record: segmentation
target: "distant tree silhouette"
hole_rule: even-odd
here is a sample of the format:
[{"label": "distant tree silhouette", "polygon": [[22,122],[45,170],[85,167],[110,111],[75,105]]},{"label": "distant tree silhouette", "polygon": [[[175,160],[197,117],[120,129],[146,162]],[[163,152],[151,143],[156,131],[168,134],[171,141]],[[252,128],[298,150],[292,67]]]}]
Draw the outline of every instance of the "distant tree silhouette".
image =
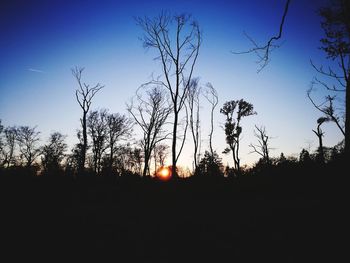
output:
[{"label": "distant tree silhouette", "polygon": [[195,171],[196,170],[199,163],[200,151],[200,112],[199,112],[201,88],[199,85],[199,78],[195,78],[191,80],[188,91],[188,99],[187,97],[189,116],[189,124],[191,132],[194,145],[193,160],[194,167],[193,171]]},{"label": "distant tree silhouette", "polygon": [[95,174],[100,175],[102,168],[102,158],[104,153],[108,146],[107,141],[108,134],[107,133],[107,110],[103,109],[104,110],[90,112],[87,117],[87,124],[88,134],[90,135],[92,143],[91,147],[92,151],[92,166]]},{"label": "distant tree silhouette", "polygon": [[214,152],[212,144],[212,140],[214,128],[214,111],[218,103],[218,96],[217,92],[211,83],[207,83],[206,86],[204,93],[204,96],[211,105],[210,124],[209,143],[209,147],[211,155],[214,156]]},{"label": "distant tree silhouette", "polygon": [[143,40],[143,44],[145,48],[154,48],[158,53],[157,57],[160,61],[163,74],[163,80],[159,79],[155,80],[154,82],[166,89],[169,93],[171,99],[174,116],[172,138],[172,174],[176,177],[176,165],[181,151],[177,151],[179,115],[184,106],[189,87],[191,83],[192,77],[197,60],[201,43],[201,34],[198,23],[192,20],[190,15],[182,14],[183,15],[172,16],[166,13],[162,13],[153,19],[147,17],[143,18],[137,18],[138,25],[143,29],[144,33]]},{"label": "distant tree silhouette", "polygon": [[157,171],[158,167],[157,165],[159,164],[160,167],[165,166],[165,160],[168,154],[168,152],[169,146],[165,144],[159,143],[154,147],[153,154],[154,159],[155,171]]},{"label": "distant tree silhouette", "polygon": [[107,146],[109,151],[108,160],[107,167],[108,165],[109,174],[111,174],[113,169],[113,164],[115,160],[115,155],[117,154],[118,150],[117,144],[119,140],[125,139],[130,136],[130,135],[132,128],[132,124],[130,120],[124,115],[120,115],[119,113],[114,113],[116,114],[107,114],[106,125],[107,131],[106,138]]},{"label": "distant tree silhouette", "polygon": [[[252,104],[245,101],[246,100],[240,99],[242,100],[234,100],[225,102],[222,108],[220,109],[220,113],[224,114],[226,118],[225,127],[226,143],[230,146],[224,150],[225,155],[231,151],[234,163],[234,168],[236,173],[239,174],[240,172],[239,145],[240,146],[239,142],[242,131],[241,121],[242,117],[247,117],[256,114]],[[236,117],[233,115],[236,114]]]},{"label": "distant tree silhouette", "polygon": [[258,144],[252,144],[252,143],[248,146],[251,147],[253,149],[252,153],[256,153],[260,155],[262,159],[262,161],[266,164],[270,164],[271,162],[269,154],[269,152],[272,148],[269,147],[269,141],[270,137],[267,135],[266,128],[262,126],[263,127],[259,127],[255,125],[254,135],[258,140]]},{"label": "distant tree silhouette", "polygon": [[149,174],[149,167],[153,151],[156,145],[160,142],[167,138],[168,134],[164,134],[164,126],[168,117],[172,110],[172,108],[168,106],[168,103],[165,95],[162,89],[157,86],[150,90],[146,90],[146,94],[142,94],[143,87],[137,91],[136,97],[137,103],[137,107],[132,100],[128,106],[127,104],[127,109],[134,119],[137,125],[142,129],[143,135],[143,140],[142,138],[141,143],[143,150],[144,158],[144,162],[143,177]]},{"label": "distant tree silhouette", "polygon": [[212,153],[206,150],[203,157],[200,161],[196,171],[195,172],[196,175],[213,176],[218,176],[223,175],[223,165],[221,159],[215,151],[212,155]]},{"label": "distant tree silhouette", "polygon": [[307,149],[302,149],[302,150],[299,155],[299,162],[303,164],[310,164],[312,161],[312,159],[310,155],[309,151],[305,150]]},{"label": "distant tree silhouette", "polygon": [[25,167],[29,168],[34,162],[41,152],[38,143],[40,139],[39,136],[40,132],[36,131],[36,127],[22,126],[20,126],[17,130],[16,140],[17,140],[19,148],[21,162]]},{"label": "distant tree silhouette", "polygon": [[80,67],[76,67],[72,69],[72,73],[78,83],[78,87],[75,92],[76,99],[83,112],[82,117],[80,120],[82,128],[82,143],[79,147],[81,151],[78,168],[79,172],[83,172],[85,166],[86,154],[88,146],[87,135],[87,115],[91,106],[92,100],[96,93],[104,87],[99,82],[94,86],[90,86],[82,81],[82,74],[85,68]]},{"label": "distant tree silhouette", "polygon": [[61,134],[60,132],[55,132],[51,134],[47,143],[47,144],[42,147],[41,152],[41,162],[43,167],[44,173],[44,174],[51,175],[56,175],[61,171],[62,171],[61,163],[65,157],[65,153],[68,147],[65,141],[66,136]]},{"label": "distant tree silhouette", "polygon": [[15,156],[15,150],[17,133],[17,129],[15,126],[11,126],[4,128],[1,124],[1,119],[0,121],[0,167],[5,167],[9,168],[10,166],[15,164],[16,161]]}]

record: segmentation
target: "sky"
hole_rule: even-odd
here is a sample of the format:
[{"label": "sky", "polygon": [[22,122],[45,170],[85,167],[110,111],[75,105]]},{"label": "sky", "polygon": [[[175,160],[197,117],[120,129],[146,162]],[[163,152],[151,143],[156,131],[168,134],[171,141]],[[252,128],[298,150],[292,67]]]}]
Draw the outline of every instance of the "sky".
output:
[{"label": "sky", "polygon": [[[322,116],[307,99],[306,91],[316,73],[310,64],[310,58],[317,64],[327,66],[329,62],[320,48],[320,40],[323,36],[319,17],[316,12],[326,1],[316,1],[292,0],[286,19],[281,47],[273,52],[270,64],[257,74],[256,55],[236,55],[231,52],[244,51],[250,48],[251,44],[244,35],[244,31],[260,43],[264,43],[272,35],[277,33],[284,6],[285,0],[248,1],[234,0],[199,1],[195,0],[162,1],[158,0],[144,1],[133,0],[123,1],[105,1],[7,0],[0,3],[0,118],[5,126],[20,125],[36,126],[41,133],[41,143],[45,143],[51,131],[59,131],[67,136],[67,142],[71,146],[78,141],[75,135],[80,123],[81,110],[75,98],[76,81],[71,73],[71,68],[78,66],[85,67],[83,81],[92,85],[98,83],[106,86],[94,98],[91,109],[107,108],[112,113],[127,114],[126,105],[140,85],[150,80],[151,76],[161,74],[160,62],[153,59],[157,56],[155,50],[145,50],[140,39],[142,31],[135,22],[135,17],[156,16],[163,10],[173,14],[190,13],[198,22],[204,36],[194,74],[204,84],[210,82],[218,92],[219,104],[215,113],[214,148],[222,157],[225,164],[232,165],[232,158],[221,153],[226,147],[223,129],[224,117],[219,111],[225,101],[243,98],[254,105],[257,114],[242,120],[243,130],[240,155],[241,163],[249,165],[258,160],[259,156],[250,152],[249,144],[257,142],[253,132],[255,125],[264,126],[271,137],[272,156],[279,156],[282,151],[285,155],[298,156],[302,148],[315,151],[318,141],[312,130],[316,128],[316,119]],[[201,151],[208,149],[209,119],[209,105],[201,97]],[[329,123],[322,128],[325,132],[324,146],[333,146],[343,139],[335,124]],[[180,165],[190,167],[193,146],[189,135],[180,161]],[[315,96],[319,99],[326,94],[320,87]],[[135,131],[134,138],[141,139],[141,134]]]}]

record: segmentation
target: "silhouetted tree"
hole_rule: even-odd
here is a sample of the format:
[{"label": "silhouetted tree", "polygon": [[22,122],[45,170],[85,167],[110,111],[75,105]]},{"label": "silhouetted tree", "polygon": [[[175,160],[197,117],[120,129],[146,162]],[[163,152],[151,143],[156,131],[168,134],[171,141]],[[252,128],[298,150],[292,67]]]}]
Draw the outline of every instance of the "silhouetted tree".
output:
[{"label": "silhouetted tree", "polygon": [[259,127],[255,125],[254,135],[258,140],[258,144],[252,144],[252,143],[248,146],[251,147],[253,149],[252,153],[256,153],[260,155],[262,159],[262,161],[266,164],[270,164],[271,162],[270,163],[269,151],[273,148],[269,148],[269,141],[270,137],[267,135],[266,128],[264,127]]},{"label": "silhouetted tree", "polygon": [[206,150],[203,157],[200,161],[197,169],[195,173],[195,174],[199,175],[210,176],[218,176],[223,175],[223,165],[221,159],[215,151],[213,154],[207,151]]},{"label": "silhouetted tree", "polygon": [[350,155],[350,96],[349,92],[350,86],[350,2],[343,0],[335,0],[329,2],[328,6],[324,7],[319,10],[319,13],[322,19],[321,26],[326,36],[320,40],[322,44],[321,49],[327,54],[327,58],[338,62],[338,69],[328,67],[327,71],[322,67],[316,67],[312,62],[312,65],[318,73],[325,77],[326,77],[333,81],[331,83],[337,83],[337,85],[332,85],[316,79],[316,81],[330,91],[339,92],[345,92],[345,153],[348,158]]},{"label": "silhouetted tree", "polygon": [[143,134],[143,138],[141,144],[143,149],[144,159],[144,163],[143,176],[149,175],[149,165],[154,147],[160,142],[167,138],[168,134],[164,134],[164,130],[163,129],[167,119],[172,110],[168,105],[164,92],[158,87],[154,87],[150,90],[146,90],[146,94],[142,94],[140,88],[137,92],[136,97],[138,106],[136,106],[132,100],[128,106],[127,104],[127,109],[134,119],[136,123],[142,130]]},{"label": "silhouetted tree", "polygon": [[339,129],[345,137],[345,132],[342,124],[341,123],[341,119],[337,113],[334,106],[333,101],[334,101],[336,97],[334,96],[327,95],[322,103],[318,104],[315,103],[314,99],[312,99],[311,94],[313,90],[313,83],[311,87],[307,92],[307,95],[309,99],[315,108],[321,112],[325,114],[326,118],[330,121],[334,122]]},{"label": "silhouetted tree", "polygon": [[76,80],[78,84],[78,88],[77,88],[75,93],[77,101],[79,105],[83,112],[82,117],[80,120],[82,129],[82,138],[83,140],[81,145],[81,154],[80,154],[78,170],[81,172],[84,170],[85,164],[86,154],[88,146],[87,135],[87,115],[91,106],[92,100],[96,93],[104,87],[99,82],[94,86],[90,86],[82,81],[82,74],[85,69],[80,67],[76,67],[72,69],[72,73]]},{"label": "silhouetted tree", "polygon": [[212,140],[214,128],[214,111],[218,103],[218,96],[217,92],[214,88],[211,83],[207,83],[206,86],[206,88],[204,94],[205,97],[211,105],[210,126],[209,141],[209,146],[210,152],[213,157],[214,153],[214,152],[212,144]]},{"label": "silhouetted tree", "polygon": [[[248,103],[242,99],[240,100],[234,100],[225,102],[223,106],[220,110],[220,113],[224,114],[226,118],[225,127],[226,143],[230,146],[224,150],[225,155],[231,151],[234,163],[234,168],[236,173],[238,174],[240,173],[239,144],[240,136],[242,132],[242,128],[240,124],[242,117],[250,116],[256,114],[251,103]],[[234,114],[236,114],[236,118],[234,118]]]},{"label": "silhouetted tree", "polygon": [[200,104],[199,99],[201,92],[201,88],[199,85],[199,78],[195,78],[191,80],[188,91],[188,95],[187,102],[188,100],[189,117],[189,124],[191,132],[194,145],[193,160],[194,167],[193,171],[195,171],[196,170],[199,163],[200,151],[200,115],[199,108]]},{"label": "silhouetted tree", "polygon": [[190,15],[185,14],[174,16],[165,13],[161,13],[160,15],[152,19],[147,17],[137,19],[138,24],[144,31],[143,42],[144,48],[155,48],[158,54],[157,58],[161,61],[161,67],[164,75],[163,80],[159,79],[154,82],[166,89],[169,93],[171,99],[174,116],[172,138],[172,174],[176,177],[176,164],[181,151],[177,152],[178,129],[179,115],[184,106],[186,98],[199,52],[201,41],[201,34],[198,23],[192,20]]},{"label": "silhouetted tree", "polygon": [[17,128],[14,126],[9,126],[11,127],[2,128],[2,132],[0,132],[1,145],[0,148],[0,168],[1,166],[5,167],[6,166],[7,168],[15,164],[15,151],[17,132]]},{"label": "silhouetted tree", "polygon": [[25,165],[25,167],[29,168],[40,154],[40,149],[38,145],[37,144],[40,139],[39,136],[40,132],[36,131],[36,127],[22,126],[20,126],[17,130],[17,134],[16,139],[18,143],[20,155],[21,163]]},{"label": "silhouetted tree", "polygon": [[100,175],[102,168],[102,158],[103,154],[108,147],[107,142],[107,136],[108,138],[107,129],[107,110],[102,110],[98,111],[93,111],[88,114],[87,118],[87,122],[88,134],[90,135],[92,142],[92,166],[95,174]]},{"label": "silhouetted tree", "polygon": [[169,145],[159,143],[155,146],[153,151],[154,159],[155,171],[157,171],[157,165],[158,163],[161,167],[165,165],[165,160],[168,154]]},{"label": "silhouetted tree", "polygon": [[307,149],[302,149],[302,150],[299,155],[299,162],[304,163],[302,164],[307,164],[311,163],[312,160],[310,155],[309,151],[305,150]]},{"label": "silhouetted tree", "polygon": [[130,120],[124,115],[121,115],[117,113],[113,114],[107,114],[106,124],[107,130],[106,139],[109,152],[108,159],[108,164],[107,162],[109,173],[111,173],[112,172],[115,155],[116,154],[118,149],[117,145],[118,141],[119,141],[126,138],[131,135],[130,134],[132,129],[132,124]]},{"label": "silhouetted tree", "polygon": [[62,170],[61,163],[65,157],[65,153],[68,147],[65,141],[66,136],[58,132],[53,132],[50,136],[47,144],[42,147],[41,154],[41,160],[44,171],[45,174],[50,175],[56,175]]},{"label": "silhouetted tree", "polygon": [[318,158],[321,163],[325,163],[323,142],[322,138],[324,135],[324,133],[321,128],[321,125],[330,120],[326,117],[322,117],[317,120],[317,128],[316,130],[312,130],[316,135],[318,138],[319,143],[318,152]]}]

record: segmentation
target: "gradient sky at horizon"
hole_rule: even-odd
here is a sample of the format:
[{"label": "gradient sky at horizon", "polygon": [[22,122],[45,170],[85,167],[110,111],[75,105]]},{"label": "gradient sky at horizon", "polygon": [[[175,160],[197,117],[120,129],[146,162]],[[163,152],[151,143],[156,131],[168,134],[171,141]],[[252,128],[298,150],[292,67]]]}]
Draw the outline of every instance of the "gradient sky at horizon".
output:
[{"label": "gradient sky at horizon", "polygon": [[[254,125],[264,125],[271,138],[272,156],[279,156],[282,151],[286,155],[298,155],[303,148],[317,149],[317,138],[312,131],[316,126],[316,119],[322,115],[311,105],[306,96],[306,91],[316,73],[310,65],[310,58],[317,64],[329,65],[318,41],[323,35],[316,10],[328,1],[312,1],[292,0],[285,24],[282,46],[272,53],[272,60],[264,70],[258,73],[255,55],[234,55],[230,51],[243,51],[252,46],[242,32],[247,33],[260,43],[264,43],[271,34],[277,34],[285,0],[256,1],[230,0],[202,1],[196,0],[162,1],[158,0],[148,1],[131,0],[127,1],[23,1],[15,0],[0,3],[0,118],[4,125],[21,125],[38,126],[43,144],[54,130],[67,135],[69,145],[77,144],[76,131],[79,127],[80,109],[73,94],[77,84],[70,69],[75,66],[85,66],[83,78],[86,83],[94,84],[98,82],[106,86],[93,100],[92,109],[108,108],[110,112],[127,114],[125,106],[140,85],[150,80],[151,74],[161,74],[159,63],[153,59],[156,55],[155,51],[143,49],[141,40],[142,31],[136,24],[134,17],[154,16],[165,10],[173,13],[190,13],[198,22],[203,32],[203,41],[194,75],[199,77],[202,84],[210,82],[218,92],[219,102],[215,116],[214,147],[224,160],[224,164],[232,164],[232,157],[220,154],[226,146],[222,125],[225,119],[218,111],[225,101],[242,98],[252,103],[258,114],[242,120],[243,132],[240,152],[242,163],[250,164],[260,158],[255,154],[248,154],[251,150],[248,145],[256,142],[253,133]],[[208,106],[202,97],[202,152],[208,148],[209,117]],[[325,136],[324,140],[325,146],[332,146],[342,140],[342,136],[333,123],[324,125]],[[191,167],[192,143],[189,136],[179,164]],[[326,93],[320,88],[315,96],[322,97]],[[134,138],[141,138],[140,134],[136,133]]]}]

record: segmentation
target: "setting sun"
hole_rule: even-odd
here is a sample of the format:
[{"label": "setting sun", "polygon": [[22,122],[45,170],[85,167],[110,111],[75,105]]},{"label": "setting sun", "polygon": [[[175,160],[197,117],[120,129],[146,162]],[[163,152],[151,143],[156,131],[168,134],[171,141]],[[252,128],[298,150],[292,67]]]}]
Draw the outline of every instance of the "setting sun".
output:
[{"label": "setting sun", "polygon": [[156,175],[160,180],[162,180],[166,181],[170,179],[171,177],[171,171],[169,167],[160,167],[157,172]]}]

